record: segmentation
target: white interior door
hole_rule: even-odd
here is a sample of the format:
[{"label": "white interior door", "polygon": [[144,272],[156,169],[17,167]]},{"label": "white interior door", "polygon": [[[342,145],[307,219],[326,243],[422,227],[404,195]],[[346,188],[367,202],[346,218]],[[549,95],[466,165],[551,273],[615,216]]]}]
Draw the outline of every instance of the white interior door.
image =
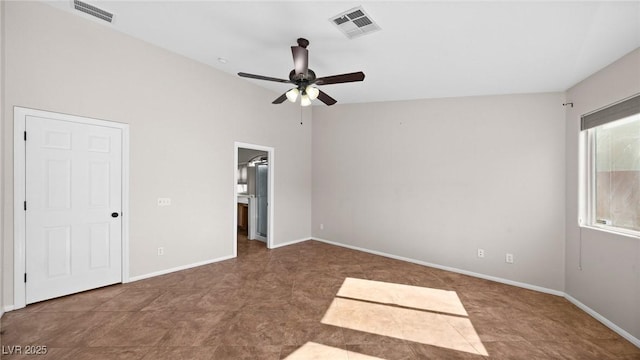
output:
[{"label": "white interior door", "polygon": [[122,129],[28,116],[26,120],[25,176],[26,220],[25,256],[26,266],[26,304],[31,303],[120,282],[122,281],[121,253],[122,223]]}]

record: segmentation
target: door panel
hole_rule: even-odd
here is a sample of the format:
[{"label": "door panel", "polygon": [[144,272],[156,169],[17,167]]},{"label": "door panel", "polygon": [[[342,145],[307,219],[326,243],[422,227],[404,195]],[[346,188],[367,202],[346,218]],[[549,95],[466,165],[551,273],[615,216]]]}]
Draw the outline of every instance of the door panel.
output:
[{"label": "door panel", "polygon": [[69,209],[71,206],[71,163],[69,159],[64,159],[62,160],[47,160],[46,192],[47,204],[47,209],[52,210],[56,210]]},{"label": "door panel", "polygon": [[71,133],[68,131],[63,131],[57,130],[59,131],[48,129],[45,134],[45,139],[44,143],[42,147],[45,148],[58,149],[71,150]]},{"label": "door panel", "polygon": [[101,136],[93,135],[89,137],[89,149],[87,150],[94,152],[101,152],[106,153],[110,152],[110,138]]},{"label": "door panel", "polygon": [[89,166],[89,192],[90,206],[92,209],[99,208],[107,208],[109,205],[109,199],[111,198],[110,177],[110,164],[107,162],[91,162]]},{"label": "door panel", "polygon": [[121,263],[121,217],[111,218],[111,212],[121,213],[122,173],[122,129],[28,116],[25,123],[28,136],[26,143],[26,240],[25,245],[27,278],[26,289],[26,304],[120,282],[122,278]]},{"label": "door panel", "polygon": [[63,227],[58,227],[48,228],[44,230],[47,243],[47,247],[46,252],[47,256],[48,274],[47,274],[50,278],[70,275],[71,254],[70,250],[71,246],[70,226],[65,226]]},{"label": "door panel", "polygon": [[109,231],[110,227],[108,222],[98,224],[91,224],[90,227],[90,267],[93,269],[109,267],[110,262],[109,250],[110,248],[110,233]]}]

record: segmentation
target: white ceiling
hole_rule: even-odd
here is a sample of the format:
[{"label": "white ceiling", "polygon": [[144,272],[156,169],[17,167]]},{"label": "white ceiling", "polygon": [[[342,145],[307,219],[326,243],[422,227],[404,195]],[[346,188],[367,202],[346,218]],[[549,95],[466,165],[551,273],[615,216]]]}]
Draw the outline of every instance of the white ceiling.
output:
[{"label": "white ceiling", "polygon": [[[94,21],[232,74],[243,72],[285,78],[293,67],[290,46],[295,45],[298,37],[309,38],[309,66],[319,77],[362,70],[367,75],[363,83],[327,85],[321,88],[342,103],[348,103],[481,95],[564,91],[605,66],[640,46],[640,1],[622,2],[501,2],[297,1],[272,2],[168,1],[86,1],[116,14],[113,24]],[[328,19],[361,4],[382,30],[351,40],[347,39]],[[242,79],[273,90],[274,98],[289,89],[288,84]],[[94,19],[72,9],[72,0],[47,3],[83,17]],[[229,60],[225,65],[217,60],[221,57]]]}]

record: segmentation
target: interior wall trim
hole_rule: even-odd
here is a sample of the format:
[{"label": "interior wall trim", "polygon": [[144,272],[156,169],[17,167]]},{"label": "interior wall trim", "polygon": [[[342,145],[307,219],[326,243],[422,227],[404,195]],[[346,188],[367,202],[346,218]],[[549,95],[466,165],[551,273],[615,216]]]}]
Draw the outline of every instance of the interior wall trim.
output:
[{"label": "interior wall trim", "polygon": [[564,297],[579,308],[584,311],[597,320],[636,346],[640,348],[640,340],[605,317],[589,307],[570,295],[565,293]]},{"label": "interior wall trim", "polygon": [[[295,240],[277,245],[273,248],[277,248],[313,240],[336,246],[347,248],[390,258],[462,274],[532,290],[563,297],[594,318],[636,346],[640,348],[640,340],[629,333],[608,319],[570,295],[564,292],[534,285],[482,274],[469,271],[426,262],[359,247],[340,243],[315,237]],[[162,270],[138,276],[129,277],[129,282],[133,282],[192,268],[210,264],[234,258],[233,254],[217,258],[180,266]],[[0,318],[4,312],[8,312],[14,310],[14,306],[9,305],[0,310]]]},{"label": "interior wall trim", "polygon": [[310,237],[306,237],[308,238],[303,238],[283,243],[273,245],[272,249],[288,246],[307,241],[314,239]]},{"label": "interior wall trim", "polygon": [[231,255],[221,257],[217,258],[193,263],[179,266],[171,268],[161,270],[137,276],[129,277],[129,282],[133,282],[150,278],[171,273],[192,268],[206,265],[230,259],[235,258],[235,256]]},{"label": "interior wall trim", "polygon": [[315,237],[312,239],[329,244],[369,253],[394,259],[443,270],[493,281],[505,284],[519,287],[540,292],[558,296],[564,296],[564,292],[535,285],[525,283],[502,278],[483,274],[461,269],[441,265],[405,257],[399,256],[378,251],[345,244]]},{"label": "interior wall trim", "polygon": [[502,278],[482,274],[460,269],[440,265],[377,251],[314,237],[313,240],[319,241],[328,244],[347,248],[399,260],[462,274],[506,284],[549,294],[563,297],[600,322],[604,325],[636,346],[640,348],[640,340],[605,317],[582,303],[578,300],[565,292]]},{"label": "interior wall trim", "polygon": [[[238,174],[237,170],[239,149],[242,148],[267,152],[269,168],[268,172],[267,209],[267,240],[266,242],[268,250],[274,248],[275,240],[274,236],[275,212],[275,163],[275,148],[273,147],[236,141],[234,142],[233,163],[233,204],[237,203],[237,198],[238,194],[237,189]],[[237,234],[238,214],[234,205],[233,218],[233,231],[232,243],[234,257],[237,256]]]}]

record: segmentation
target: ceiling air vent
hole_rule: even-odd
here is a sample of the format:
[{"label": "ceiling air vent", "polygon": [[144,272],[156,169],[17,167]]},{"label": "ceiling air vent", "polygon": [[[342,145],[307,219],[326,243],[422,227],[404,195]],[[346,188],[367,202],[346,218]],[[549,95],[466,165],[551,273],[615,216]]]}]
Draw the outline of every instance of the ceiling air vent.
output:
[{"label": "ceiling air vent", "polygon": [[77,0],[73,0],[74,9],[83,12],[92,16],[111,23],[113,19],[114,14],[111,13],[90,4]]},{"label": "ceiling air vent", "polygon": [[352,39],[365,34],[379,30],[380,28],[365,11],[361,6],[348,10],[329,19],[334,25],[350,39]]}]

